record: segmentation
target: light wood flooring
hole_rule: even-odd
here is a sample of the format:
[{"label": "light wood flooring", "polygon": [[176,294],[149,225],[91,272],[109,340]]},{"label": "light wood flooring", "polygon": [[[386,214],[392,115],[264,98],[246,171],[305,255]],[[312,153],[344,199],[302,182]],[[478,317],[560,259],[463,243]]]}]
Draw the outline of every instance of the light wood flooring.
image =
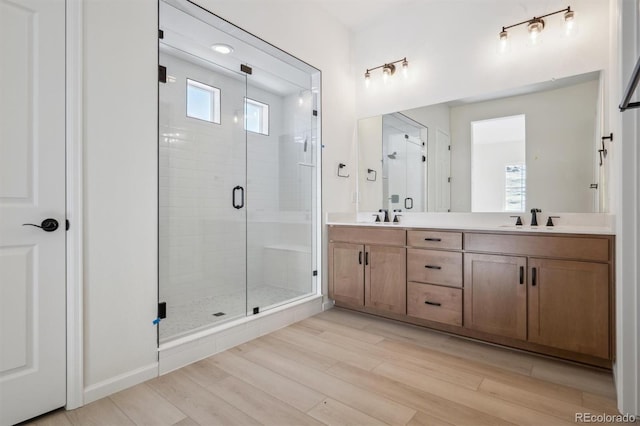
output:
[{"label": "light wood flooring", "polygon": [[43,425],[278,425],[492,425],[509,424],[532,425],[561,425],[574,423],[575,413],[617,414],[613,381],[610,373],[446,335],[422,328],[335,308],[245,344],[72,411],[58,411],[36,419],[30,424]]}]

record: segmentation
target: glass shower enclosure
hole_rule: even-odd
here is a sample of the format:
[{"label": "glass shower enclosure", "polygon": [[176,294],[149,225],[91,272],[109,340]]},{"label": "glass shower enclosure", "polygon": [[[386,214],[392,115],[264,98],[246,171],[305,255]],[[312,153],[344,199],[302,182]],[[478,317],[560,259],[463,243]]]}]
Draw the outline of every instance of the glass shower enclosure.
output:
[{"label": "glass shower enclosure", "polygon": [[160,72],[159,95],[159,303],[165,303],[167,315],[159,324],[159,342],[163,343],[222,323],[256,314],[317,294],[317,239],[319,212],[319,151],[320,71],[186,0],[161,0],[159,4],[160,20],[159,58]]}]

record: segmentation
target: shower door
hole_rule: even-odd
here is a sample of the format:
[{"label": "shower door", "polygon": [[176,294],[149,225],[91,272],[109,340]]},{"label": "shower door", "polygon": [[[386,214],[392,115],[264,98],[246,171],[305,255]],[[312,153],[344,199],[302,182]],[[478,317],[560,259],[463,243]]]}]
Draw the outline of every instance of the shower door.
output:
[{"label": "shower door", "polygon": [[[243,123],[244,101],[246,94],[246,73],[208,62],[167,44],[161,44],[159,63],[166,68],[166,82],[159,85],[159,288],[160,302],[166,303],[167,316],[159,326],[160,342],[223,320],[246,316],[246,134]],[[172,40],[167,28],[164,39]]]},{"label": "shower door", "polygon": [[248,310],[249,314],[260,312],[308,295],[314,292],[313,262],[315,179],[316,171],[314,153],[316,146],[315,128],[317,95],[313,91],[311,75],[281,61],[276,61],[269,70],[262,67],[252,66],[252,72],[247,79],[246,122],[247,136],[247,253],[248,259],[247,272]]},{"label": "shower door", "polygon": [[167,310],[159,325],[159,343],[165,342],[223,322],[256,314],[315,293],[318,208],[317,183],[319,71],[184,0],[162,0],[159,4],[161,37],[159,41],[160,80],[159,87],[159,304]]}]

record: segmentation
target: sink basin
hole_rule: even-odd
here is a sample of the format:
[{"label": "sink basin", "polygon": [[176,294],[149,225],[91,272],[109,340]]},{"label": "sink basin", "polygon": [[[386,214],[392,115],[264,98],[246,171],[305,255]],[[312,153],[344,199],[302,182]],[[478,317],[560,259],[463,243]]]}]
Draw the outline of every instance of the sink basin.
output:
[{"label": "sink basin", "polygon": [[553,230],[557,228],[557,226],[548,227],[546,226],[540,226],[522,225],[518,225],[504,224],[502,225],[498,225],[499,228],[503,228],[519,230]]}]

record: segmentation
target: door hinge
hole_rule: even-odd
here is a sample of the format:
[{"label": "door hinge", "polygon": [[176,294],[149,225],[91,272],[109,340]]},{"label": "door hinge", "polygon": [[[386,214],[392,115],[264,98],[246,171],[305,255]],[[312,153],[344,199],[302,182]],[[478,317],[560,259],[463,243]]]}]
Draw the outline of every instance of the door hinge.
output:
[{"label": "door hinge", "polygon": [[240,66],[240,70],[245,73],[251,75],[252,73],[252,68],[244,64],[241,64]]},{"label": "door hinge", "polygon": [[70,228],[70,223],[68,219],[66,219],[65,222],[65,228],[67,232]]},{"label": "door hinge", "polygon": [[313,110],[313,116],[317,116],[316,117],[318,116],[318,111],[317,110]]},{"label": "door hinge", "polygon": [[159,319],[163,319],[166,318],[166,302],[159,302],[158,305],[158,312],[157,314]]},{"label": "door hinge", "polygon": [[164,38],[164,34],[163,30],[159,29],[158,32],[158,37],[159,39],[163,39]]},{"label": "door hinge", "polygon": [[166,83],[167,81],[167,69],[165,66],[159,65],[158,68],[159,72],[159,76],[158,76],[160,84],[161,83]]},{"label": "door hinge", "polygon": [[590,184],[590,187],[588,188],[593,189],[598,189],[598,184],[596,183],[594,184]]},{"label": "door hinge", "polygon": [[318,275],[318,271],[317,270],[313,270],[315,271],[312,271],[312,276],[316,276]]},{"label": "door hinge", "polygon": [[422,155],[422,162],[426,162],[426,156],[424,155]]},{"label": "door hinge", "polygon": [[447,183],[451,183],[451,177],[448,177],[447,181],[449,182]]}]

